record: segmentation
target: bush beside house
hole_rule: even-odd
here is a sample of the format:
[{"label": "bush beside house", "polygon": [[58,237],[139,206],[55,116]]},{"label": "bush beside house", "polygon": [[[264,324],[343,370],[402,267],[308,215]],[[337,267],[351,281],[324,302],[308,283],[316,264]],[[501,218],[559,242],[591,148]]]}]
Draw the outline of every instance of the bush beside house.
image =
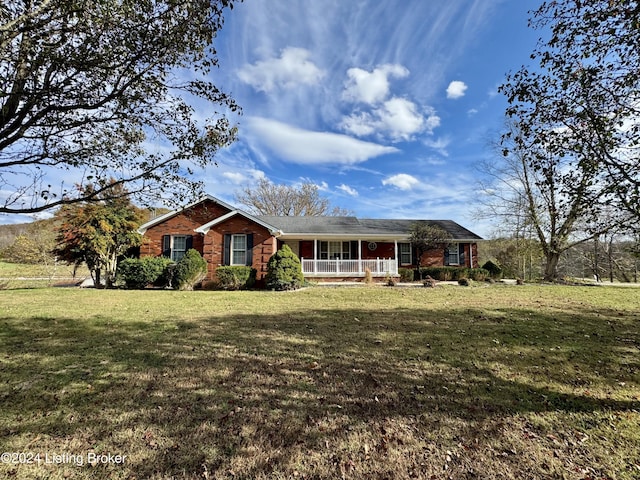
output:
[{"label": "bush beside house", "polygon": [[196,249],[189,249],[181,259],[176,263],[173,281],[174,287],[179,290],[193,290],[195,286],[201,283],[207,277],[207,263]]},{"label": "bush beside house", "polygon": [[300,260],[286,244],[269,259],[267,266],[266,284],[267,288],[275,290],[291,290],[299,288],[303,285],[304,281]]},{"label": "bush beside house", "polygon": [[216,287],[228,290],[235,290],[251,288],[255,285],[256,281],[257,271],[249,266],[223,266],[217,268],[216,273],[218,280]]},{"label": "bush beside house", "polygon": [[166,271],[171,263],[173,263],[170,259],[162,257],[145,257],[140,259],[132,258],[128,258],[120,262],[118,268],[118,276],[124,281],[126,288],[133,289],[142,289],[152,284],[159,286],[167,286],[170,282]]}]

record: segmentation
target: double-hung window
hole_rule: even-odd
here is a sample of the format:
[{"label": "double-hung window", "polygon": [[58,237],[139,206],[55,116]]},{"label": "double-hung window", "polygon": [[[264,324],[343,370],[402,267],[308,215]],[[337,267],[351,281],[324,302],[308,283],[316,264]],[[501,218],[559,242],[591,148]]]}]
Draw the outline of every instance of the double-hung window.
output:
[{"label": "double-hung window", "polygon": [[230,266],[251,266],[253,259],[252,254],[254,234],[224,234],[223,255],[223,265]]},{"label": "double-hung window", "polygon": [[459,244],[455,243],[456,244],[450,244],[447,251],[448,255],[447,256],[448,260],[447,264],[453,266],[459,265],[460,263],[459,248]]},{"label": "double-hung window", "polygon": [[412,249],[410,243],[398,243],[399,254],[400,258],[400,265],[412,265]]},{"label": "double-hung window", "polygon": [[165,235],[163,238],[163,256],[167,257],[174,261],[179,261],[192,246],[193,242],[193,237],[190,235]]},{"label": "double-hung window", "polygon": [[242,234],[243,235],[232,235],[231,240],[231,265],[246,265],[247,253],[247,236]]}]

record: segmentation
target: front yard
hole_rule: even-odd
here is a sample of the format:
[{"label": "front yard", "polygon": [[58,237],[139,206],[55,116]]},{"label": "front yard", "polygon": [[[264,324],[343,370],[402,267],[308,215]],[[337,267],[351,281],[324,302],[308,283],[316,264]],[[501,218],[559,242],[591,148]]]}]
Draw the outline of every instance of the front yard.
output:
[{"label": "front yard", "polygon": [[640,477],[640,291],[632,288],[492,285],[471,287],[443,286],[434,289],[370,287],[348,288],[311,288],[295,292],[204,292],[43,289],[0,291],[0,435],[3,449],[0,477],[23,479],[103,478],[142,479],[244,478],[249,479],[322,478],[502,478],[632,479]]}]

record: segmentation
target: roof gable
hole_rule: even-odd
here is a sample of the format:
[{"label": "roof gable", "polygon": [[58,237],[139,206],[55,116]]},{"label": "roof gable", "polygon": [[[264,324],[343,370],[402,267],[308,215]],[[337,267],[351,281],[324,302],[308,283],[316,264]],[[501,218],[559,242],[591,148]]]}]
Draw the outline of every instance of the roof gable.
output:
[{"label": "roof gable", "polygon": [[229,219],[237,215],[242,216],[255,223],[269,230],[272,234],[276,234],[280,233],[278,228],[272,225],[265,222],[259,218],[251,215],[245,212],[236,209],[222,216],[218,217],[211,221],[195,229],[195,232],[200,233],[207,234],[210,229],[214,226],[224,222]]},{"label": "roof gable", "polygon": [[176,210],[167,213],[145,223],[138,228],[138,233],[143,234],[150,228],[159,224],[177,215],[195,207],[200,204],[209,201],[219,205],[231,211],[236,210],[236,208],[210,195],[205,195],[205,196],[196,201]]}]

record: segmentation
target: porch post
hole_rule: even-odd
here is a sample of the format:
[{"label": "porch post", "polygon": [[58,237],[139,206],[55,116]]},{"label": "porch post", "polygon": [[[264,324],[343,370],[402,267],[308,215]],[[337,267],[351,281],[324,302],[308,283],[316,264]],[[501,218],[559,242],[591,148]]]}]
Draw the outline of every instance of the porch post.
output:
[{"label": "porch post", "polygon": [[314,239],[314,273],[318,273],[317,264],[318,250],[318,246],[317,239]]},{"label": "porch post", "polygon": [[398,267],[399,269],[400,262],[399,264],[398,251],[398,244],[397,240],[394,240],[394,256],[396,264]]},{"label": "porch post", "polygon": [[363,273],[362,264],[362,241],[360,238],[358,241],[358,273],[361,274]]}]

